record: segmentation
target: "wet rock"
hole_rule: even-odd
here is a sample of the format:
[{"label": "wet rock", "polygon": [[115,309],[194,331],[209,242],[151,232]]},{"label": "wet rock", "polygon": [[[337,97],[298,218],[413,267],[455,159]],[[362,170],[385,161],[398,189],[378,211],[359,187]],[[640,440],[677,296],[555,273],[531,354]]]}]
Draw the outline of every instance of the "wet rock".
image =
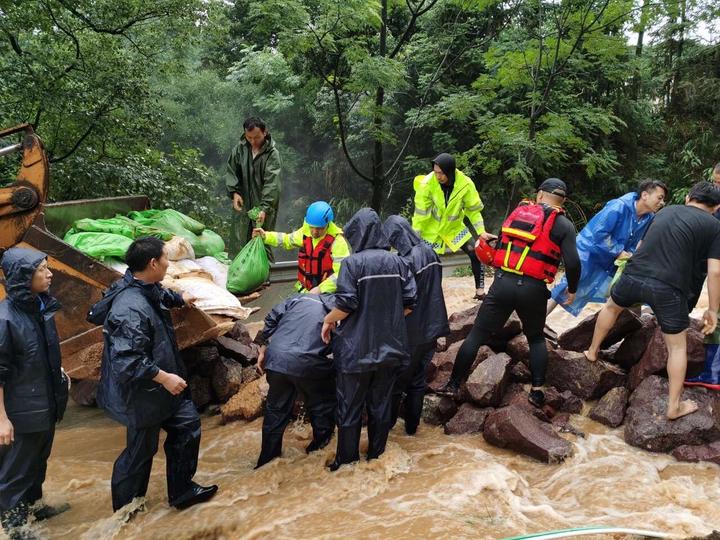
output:
[{"label": "wet rock", "polygon": [[258,372],[255,366],[250,366],[248,367],[244,367],[242,371],[242,381],[243,385],[261,378],[261,376]]},{"label": "wet rock", "polygon": [[697,446],[685,445],[677,447],[672,453],[673,457],[680,461],[691,462],[708,461],[720,465],[720,440],[709,444]]},{"label": "wet rock", "polygon": [[583,406],[583,400],[568,390],[561,392],[554,387],[546,387],[544,391],[546,405],[550,407],[555,411],[560,411],[564,413],[579,414],[582,412]]},{"label": "wet rock", "polygon": [[[598,312],[588,317],[572,328],[560,335],[558,341],[560,348],[571,351],[581,352],[586,350],[591,343]],[[629,310],[623,310],[616,323],[602,344],[601,349],[607,349],[624,338],[631,333],[642,327],[641,319]]]},{"label": "wet rock", "polygon": [[[642,356],[637,364],[633,366],[629,373],[628,385],[631,390],[636,389],[644,379],[653,374],[666,375],[666,367],[668,356],[667,348],[660,328],[655,328],[651,338]],[[704,357],[705,353],[703,344],[704,336],[700,331],[690,328],[687,333],[687,351],[688,359],[687,378],[699,374],[704,364]]]},{"label": "wet rock", "polygon": [[435,351],[438,352],[442,352],[447,350],[448,346],[446,337],[441,337],[437,339]]},{"label": "wet rock", "polygon": [[190,394],[193,402],[197,408],[201,410],[213,401],[213,394],[210,380],[207,378],[200,375],[193,375],[188,381],[188,385],[190,389]]},{"label": "wet rock", "polygon": [[89,379],[85,379],[81,380],[73,380],[70,389],[70,396],[74,402],[81,406],[94,407],[98,404],[96,399],[99,380]]},{"label": "wet rock", "polygon": [[422,419],[427,423],[433,425],[442,425],[454,416],[458,409],[456,403],[449,397],[429,394],[424,397],[422,415]]},{"label": "wet rock", "polygon": [[211,382],[213,391],[220,402],[225,402],[231,397],[238,392],[243,382],[243,368],[241,364],[231,359],[221,357],[214,365]]},{"label": "wet rock", "polygon": [[510,381],[510,372],[509,367],[512,361],[506,353],[501,353],[489,357],[480,363],[471,373],[463,387],[461,395],[478,406],[483,407],[499,405]]},{"label": "wet rock", "polygon": [[559,432],[564,433],[569,433],[578,437],[585,438],[585,433],[571,423],[570,413],[563,412],[556,415],[550,420],[552,424]]},{"label": "wet rock", "polygon": [[630,370],[633,366],[639,362],[652,338],[657,326],[657,322],[654,316],[648,313],[643,313],[640,317],[642,327],[631,333],[625,338],[614,356],[613,361],[625,370]]},{"label": "wet rock", "polygon": [[[445,351],[434,355],[426,374],[426,381],[428,381],[428,388],[432,391],[437,392],[447,384],[453,368],[457,354],[463,342],[462,341],[453,344]],[[470,374],[482,362],[489,357],[495,354],[493,350],[486,346],[481,346],[470,369]]]},{"label": "wet rock", "polygon": [[[511,357],[514,362],[521,362],[527,366],[529,366],[529,345],[525,335],[521,333],[509,340],[505,348],[505,352]],[[546,339],[546,346],[548,351],[554,350],[552,344]]]},{"label": "wet rock", "polygon": [[247,328],[245,324],[241,321],[237,321],[234,326],[226,335],[228,337],[234,340],[249,346],[253,341]]},{"label": "wet rock", "polygon": [[680,446],[687,445],[697,446],[720,440],[720,407],[715,397],[706,390],[697,388],[686,389],[683,394],[683,399],[692,399],[698,403],[699,408],[697,412],[672,421],[666,418],[668,387],[668,381],[656,375],[652,375],[641,382],[631,396],[625,419],[624,437],[628,444],[654,452],[669,452]]},{"label": "wet rock", "polygon": [[513,365],[510,372],[510,378],[512,382],[524,384],[531,382],[532,376],[529,368],[522,362],[518,362]]},{"label": "wet rock", "polygon": [[524,388],[522,384],[513,383],[509,385],[501,402],[500,408],[511,406],[515,406],[520,408],[544,422],[550,422],[550,418],[548,412],[552,412],[549,408],[547,412],[545,407],[541,409],[534,406],[528,400],[528,393]]},{"label": "wet rock", "polygon": [[562,350],[558,349],[550,352],[546,377],[547,384],[556,388],[560,391],[569,391],[580,398],[585,399],[595,399],[599,398],[612,388],[625,385],[626,373],[617,366],[601,361],[591,362],[586,359],[583,353]]},{"label": "wet rock", "polygon": [[480,306],[480,302],[470,308],[463,311],[454,313],[449,316],[448,320],[450,331],[449,335],[445,337],[446,345],[448,348],[454,343],[464,340],[469,333],[473,325]]},{"label": "wet rock", "polygon": [[489,407],[485,408],[479,408],[469,403],[463,403],[460,407],[457,412],[444,426],[444,432],[449,435],[474,433],[481,432],[485,421],[487,417],[494,409]]},{"label": "wet rock", "polygon": [[258,417],[262,414],[264,401],[267,395],[267,384],[264,377],[262,377],[242,386],[242,388],[223,405],[220,410],[222,417],[222,422],[225,423],[236,420],[252,420]]},{"label": "wet rock", "polygon": [[256,363],[258,356],[258,346],[252,343],[246,344],[225,336],[219,336],[215,341],[217,342],[219,350],[223,355],[231,358],[245,365]]},{"label": "wet rock", "polygon": [[206,343],[201,345],[195,346],[181,351],[181,356],[188,370],[192,374],[199,374],[206,377],[211,377],[214,368],[214,364],[219,360],[220,356],[217,346],[210,343]]},{"label": "wet rock", "polygon": [[562,461],[573,454],[573,447],[570,443],[553,432],[549,427],[520,407],[513,405],[492,412],[487,416],[483,429],[483,436],[488,443],[501,448],[506,448],[548,463],[557,463]]},{"label": "wet rock", "polygon": [[616,387],[607,392],[592,409],[589,414],[590,418],[598,422],[611,427],[617,427],[622,424],[627,407],[627,401],[630,393],[628,389],[623,387]]}]

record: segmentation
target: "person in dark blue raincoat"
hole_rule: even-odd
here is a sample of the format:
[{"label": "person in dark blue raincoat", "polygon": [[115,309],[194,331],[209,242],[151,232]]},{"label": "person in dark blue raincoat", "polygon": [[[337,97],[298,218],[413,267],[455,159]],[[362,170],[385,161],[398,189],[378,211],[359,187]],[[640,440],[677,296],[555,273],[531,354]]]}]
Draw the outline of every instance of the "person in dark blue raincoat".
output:
[{"label": "person in dark blue raincoat", "polygon": [[265,371],[269,388],[263,421],[261,451],[256,468],[281,455],[283,434],[291,418],[293,406],[298,392],[302,393],[313,430],[313,439],[306,449],[307,453],[324,448],[329,443],[334,431],[336,406],[335,385],[335,371],[332,359],[328,357],[331,352],[330,347],[320,338],[324,318],[332,308],[332,298],[328,295],[309,294],[295,295],[275,306],[266,317],[261,339],[264,343],[257,363],[260,371]]},{"label": "person in dark blue raincoat", "polygon": [[206,500],[216,494],[217,486],[203,487],[191,481],[197,469],[201,427],[200,418],[187,390],[186,369],[180,357],[169,308],[180,307],[195,299],[187,293],[179,294],[163,288],[159,283],[164,277],[169,264],[163,241],[149,237],[135,240],[126,253],[127,273],[106,291],[102,299],[92,307],[88,315],[88,322],[104,325],[104,347],[97,401],[109,416],[127,427],[127,446],[114,464],[111,484],[113,510],[117,511],[137,497],[144,497],[147,490],[154,455],[158,448],[160,429],[168,432],[164,447],[167,463],[167,486],[170,506],[181,509]]},{"label": "person in dark blue raincoat", "polygon": [[0,304],[0,517],[3,527],[11,538],[31,537],[28,533],[17,530],[27,521],[30,512],[37,519],[45,519],[67,509],[67,505],[57,508],[35,504],[42,499],[42,489],[55,432],[55,424],[62,419],[68,400],[68,379],[62,370],[60,348],[54,317],[60,307],[56,299],[48,295],[52,274],[48,268],[47,255],[31,249],[11,248],[5,252],[2,261],[7,297]]},{"label": "person in dark blue raincoat", "polygon": [[633,254],[655,215],[663,206],[668,194],[667,187],[661,182],[654,180],[646,180],[639,185],[637,190],[610,201],[588,223],[577,236],[577,248],[582,267],[580,280],[574,301],[568,305],[564,303],[567,299],[567,279],[563,275],[551,292],[551,299],[548,303],[548,315],[559,305],[576,317],[589,302],[605,302],[609,294],[610,284],[617,270],[615,262],[625,260]]},{"label": "person in dark blue raincoat", "polygon": [[404,317],[415,307],[417,291],[412,272],[402,258],[389,252],[389,243],[382,229],[382,223],[373,209],[362,208],[344,226],[345,236],[353,251],[344,261],[339,274],[334,308],[325,318],[322,330],[323,341],[329,343],[334,330],[333,353],[337,374],[337,408],[338,439],[336,458],[329,468],[334,471],[343,464],[358,461],[363,408],[367,409],[369,447],[368,460],[377,458],[384,452],[389,432],[392,426],[392,392],[398,372],[409,364],[407,331]]},{"label": "person in dark blue raincoat", "polygon": [[396,420],[402,395],[405,392],[405,429],[408,434],[414,434],[419,424],[422,410],[426,384],[426,371],[435,351],[437,338],[449,334],[448,317],[442,287],[442,267],[438,256],[429,244],[420,238],[407,220],[399,216],[389,216],[383,224],[383,229],[391,245],[409,266],[415,278],[417,290],[417,303],[412,313],[406,317],[410,359],[409,367],[401,373],[395,386],[393,408],[393,424]]}]

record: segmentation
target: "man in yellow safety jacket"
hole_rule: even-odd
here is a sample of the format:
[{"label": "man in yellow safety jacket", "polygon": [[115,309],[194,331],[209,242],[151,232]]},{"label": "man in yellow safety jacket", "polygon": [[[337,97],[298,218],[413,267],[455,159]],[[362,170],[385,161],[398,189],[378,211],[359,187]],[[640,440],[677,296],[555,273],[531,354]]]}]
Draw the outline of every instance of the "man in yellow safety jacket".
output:
[{"label": "man in yellow safety jacket", "polygon": [[323,201],[317,201],[308,206],[303,226],[290,233],[268,231],[258,228],[253,230],[253,236],[261,236],[266,246],[281,247],[287,250],[299,248],[298,259],[298,281],[296,285],[297,291],[303,293],[308,292],[316,294],[335,292],[338,273],[343,259],[349,255],[350,251],[341,229],[334,222],[334,213],[329,204]]},{"label": "man in yellow safety jacket", "polygon": [[424,176],[417,176],[414,181],[415,195],[414,199],[415,209],[412,221],[412,226],[424,240],[431,244],[437,254],[442,254],[448,250],[453,253],[462,250],[469,256],[474,277],[476,292],[475,299],[484,298],[484,277],[482,265],[475,255],[471,232],[465,222],[466,218],[478,234],[487,241],[496,237],[486,232],[481,212],[484,207],[477,190],[472,180],[456,168],[454,156],[443,152],[432,161],[433,171]]}]

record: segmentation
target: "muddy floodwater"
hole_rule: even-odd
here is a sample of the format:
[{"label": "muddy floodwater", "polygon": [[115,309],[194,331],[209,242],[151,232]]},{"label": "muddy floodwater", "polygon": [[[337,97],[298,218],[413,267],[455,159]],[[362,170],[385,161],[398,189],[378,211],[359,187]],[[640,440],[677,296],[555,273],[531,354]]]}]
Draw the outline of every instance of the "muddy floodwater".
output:
[{"label": "muddy floodwater", "polygon": [[[565,434],[575,447],[575,456],[560,465],[547,465],[488,445],[480,435],[445,436],[441,428],[422,424],[416,437],[406,437],[400,421],[391,434],[386,452],[378,461],[364,462],[330,474],[323,465],[333,458],[334,445],[307,457],[302,450],[310,438],[309,425],[295,423],[286,432],[283,458],[253,471],[260,444],[262,420],[221,425],[218,416],[204,416],[200,461],[196,481],[219,484],[221,490],[211,502],[180,512],[168,507],[165,489],[165,460],[161,448],[155,460],[145,510],[127,523],[111,512],[110,481],[112,464],[124,445],[124,429],[95,409],[81,408],[71,403],[65,420],[58,428],[45,486],[46,498],[50,503],[69,502],[72,510],[34,528],[45,538],[60,539],[136,538],[153,539],[270,538],[274,539],[359,538],[498,538],[546,530],[594,525],[623,526],[676,533],[680,536],[703,535],[720,528],[720,468],[716,465],[678,463],[670,456],[645,452],[624,444],[622,428],[610,429],[577,414],[571,422],[586,434],[585,439]],[[444,282],[450,312],[470,306],[473,289],[469,278],[449,278]],[[549,321],[557,331],[576,321],[558,308]],[[590,305],[588,313],[599,307]]]}]

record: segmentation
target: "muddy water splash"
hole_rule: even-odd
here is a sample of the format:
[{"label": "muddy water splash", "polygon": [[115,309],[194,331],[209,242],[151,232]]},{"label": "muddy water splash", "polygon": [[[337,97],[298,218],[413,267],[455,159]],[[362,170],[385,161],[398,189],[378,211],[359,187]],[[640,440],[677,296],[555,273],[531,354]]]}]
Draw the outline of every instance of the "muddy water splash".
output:
[{"label": "muddy water splash", "polygon": [[[495,538],[552,529],[594,525],[609,525],[662,530],[683,536],[707,534],[720,526],[720,468],[716,465],[679,463],[669,456],[652,454],[627,446],[622,439],[622,428],[611,430],[582,416],[572,416],[573,423],[587,434],[584,439],[568,435],[575,447],[575,456],[561,465],[545,465],[486,444],[481,435],[445,436],[440,428],[422,424],[417,437],[406,437],[400,424],[392,432],[386,453],[378,461],[364,462],[330,474],[323,466],[334,456],[332,447],[307,457],[302,450],[310,439],[309,425],[293,424],[285,435],[284,457],[258,470],[253,470],[260,444],[261,421],[220,425],[218,417],[204,417],[198,482],[220,484],[220,493],[210,502],[179,513],[167,506],[165,489],[165,461],[161,450],[156,458],[144,510],[128,522],[111,512],[110,479],[112,464],[124,445],[124,430],[99,411],[72,406],[56,438],[45,487],[48,502],[71,502],[72,510],[34,528],[45,537],[55,539],[140,538],[144,539],[227,538]],[[463,307],[473,290],[468,280],[450,280],[446,284],[451,312]],[[553,314],[553,324],[558,329],[575,321],[561,313]]]}]

